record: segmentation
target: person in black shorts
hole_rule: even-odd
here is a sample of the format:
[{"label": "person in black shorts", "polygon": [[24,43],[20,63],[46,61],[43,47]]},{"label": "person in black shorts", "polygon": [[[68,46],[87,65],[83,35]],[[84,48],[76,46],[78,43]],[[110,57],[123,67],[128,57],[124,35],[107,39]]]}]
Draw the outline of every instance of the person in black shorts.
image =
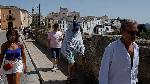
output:
[{"label": "person in black shorts", "polygon": [[47,40],[48,44],[47,48],[50,50],[52,58],[54,59],[52,59],[53,65],[53,69],[51,70],[57,70],[58,68],[57,67],[59,57],[60,58],[61,44],[62,46],[63,35],[59,28],[59,24],[54,24],[53,27],[54,29],[50,32],[48,32],[48,39],[47,37],[48,41]]}]

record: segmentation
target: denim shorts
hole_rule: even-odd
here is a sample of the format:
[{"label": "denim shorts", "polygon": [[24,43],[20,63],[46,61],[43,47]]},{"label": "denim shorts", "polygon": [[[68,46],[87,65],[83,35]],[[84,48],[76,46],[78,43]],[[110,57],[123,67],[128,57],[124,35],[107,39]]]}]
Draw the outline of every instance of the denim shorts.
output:
[{"label": "denim shorts", "polygon": [[50,50],[52,58],[59,59],[60,57],[61,48],[51,48],[51,50]]}]

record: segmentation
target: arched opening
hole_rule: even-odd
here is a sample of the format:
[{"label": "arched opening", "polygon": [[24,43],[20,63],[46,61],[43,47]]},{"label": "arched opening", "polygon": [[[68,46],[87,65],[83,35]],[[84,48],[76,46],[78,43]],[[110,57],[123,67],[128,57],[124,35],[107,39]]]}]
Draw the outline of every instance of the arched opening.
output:
[{"label": "arched opening", "polygon": [[99,34],[99,28],[102,28],[102,25],[96,25],[94,28],[93,33],[98,34]]},{"label": "arched opening", "polygon": [[9,31],[12,27],[13,29],[13,23],[14,22],[10,21],[8,23],[8,29]]}]

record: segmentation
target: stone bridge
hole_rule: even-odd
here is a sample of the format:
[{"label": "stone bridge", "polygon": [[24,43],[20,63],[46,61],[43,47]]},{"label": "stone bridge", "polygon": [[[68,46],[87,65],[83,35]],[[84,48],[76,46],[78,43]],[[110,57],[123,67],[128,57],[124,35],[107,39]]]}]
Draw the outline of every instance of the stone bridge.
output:
[{"label": "stone bridge", "polygon": [[[98,74],[100,65],[100,61],[101,61],[104,50],[107,45],[114,40],[117,39],[115,35],[115,37],[113,36],[114,37],[110,36],[106,36],[94,35],[92,37],[86,38],[84,39],[85,49],[86,47],[85,51],[85,55],[87,60],[87,62],[86,64],[82,64],[81,62],[81,58],[79,56],[77,59],[78,71],[79,71],[87,78],[85,78],[87,82],[86,84],[98,84]],[[137,40],[136,42],[139,44],[140,48],[140,58],[139,73],[138,78],[139,76],[139,84],[150,84],[150,53],[150,41],[144,40]],[[39,43],[46,47],[47,42],[46,44],[47,34],[45,32],[41,31],[38,32],[37,40]]]}]

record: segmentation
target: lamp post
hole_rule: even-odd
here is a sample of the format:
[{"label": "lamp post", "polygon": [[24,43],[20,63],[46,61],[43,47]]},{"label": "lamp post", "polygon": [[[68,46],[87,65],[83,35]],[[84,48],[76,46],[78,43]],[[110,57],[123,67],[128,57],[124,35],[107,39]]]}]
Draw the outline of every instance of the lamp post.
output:
[{"label": "lamp post", "polygon": [[39,7],[39,18],[38,25],[40,29],[40,20],[41,22],[40,17],[40,3],[38,9]]},{"label": "lamp post", "polygon": [[38,30],[39,28],[40,30],[40,3],[38,8],[39,12],[38,21],[38,29],[36,28],[36,36],[35,34],[36,38],[35,36],[36,39],[35,39],[37,42],[37,38]]}]

